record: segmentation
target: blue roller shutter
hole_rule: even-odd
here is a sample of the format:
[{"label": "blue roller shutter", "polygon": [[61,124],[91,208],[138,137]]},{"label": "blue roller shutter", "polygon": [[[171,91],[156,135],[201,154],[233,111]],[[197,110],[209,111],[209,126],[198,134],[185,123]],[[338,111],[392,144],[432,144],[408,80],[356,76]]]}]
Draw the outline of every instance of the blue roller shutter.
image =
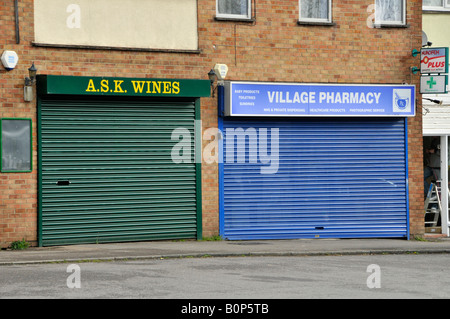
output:
[{"label": "blue roller shutter", "polygon": [[[223,119],[224,140],[222,149],[224,162],[220,173],[221,199],[220,210],[221,234],[228,240],[258,239],[319,238],[408,237],[407,151],[405,119],[382,118],[378,119],[310,119],[293,120]],[[258,139],[258,148],[252,147],[246,137],[245,151],[238,149],[236,130],[247,133],[256,132],[259,139],[262,132],[267,131],[267,153],[270,154],[277,129],[279,137],[279,161],[276,173],[262,174],[261,168],[270,166],[268,162],[261,162],[261,147],[265,145]],[[233,155],[227,147],[227,143],[234,143]],[[238,162],[238,156],[245,152],[245,161]],[[255,151],[258,156],[255,164]]]}]

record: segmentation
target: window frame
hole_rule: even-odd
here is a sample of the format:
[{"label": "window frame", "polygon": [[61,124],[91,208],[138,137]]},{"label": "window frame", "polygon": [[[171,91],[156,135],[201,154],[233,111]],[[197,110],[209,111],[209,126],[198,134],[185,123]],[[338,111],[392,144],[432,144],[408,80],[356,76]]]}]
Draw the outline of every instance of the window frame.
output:
[{"label": "window frame", "polygon": [[423,5],[422,8],[423,11],[437,11],[450,12],[450,1],[448,0],[441,0],[441,4],[442,3],[440,6],[427,6]]},{"label": "window frame", "polygon": [[376,11],[377,9],[376,0],[374,0],[375,6],[375,18],[374,25],[377,26],[390,26],[394,27],[399,26],[406,26],[406,4],[407,6],[406,0],[401,0],[402,2],[402,4],[401,21],[393,21],[377,20],[377,16]]},{"label": "window frame", "polygon": [[[247,3],[248,8],[247,13],[246,15],[238,14],[228,14],[219,13],[219,1],[222,1],[220,0],[216,0],[216,18],[222,19],[237,20],[251,20],[252,18],[251,11],[252,13],[252,0],[244,0],[248,2]],[[222,0],[225,1],[227,0]]]},{"label": "window frame", "polygon": [[303,0],[299,0],[298,3],[299,13],[298,22],[301,23],[303,22],[308,23],[319,23],[317,24],[324,23],[332,23],[332,0],[327,0],[328,2],[327,18],[326,19],[320,18],[309,18],[301,17],[301,1]]},{"label": "window frame", "polygon": [[[0,118],[0,172],[3,173],[23,173],[32,172],[33,170],[33,141],[32,136],[33,132],[32,119],[30,118],[18,118],[2,117],[4,118]],[[14,120],[25,121],[29,122],[29,143],[30,149],[29,156],[29,161],[30,165],[29,169],[22,170],[20,169],[15,169],[5,168],[3,165],[3,121],[6,120],[10,121]]]}]

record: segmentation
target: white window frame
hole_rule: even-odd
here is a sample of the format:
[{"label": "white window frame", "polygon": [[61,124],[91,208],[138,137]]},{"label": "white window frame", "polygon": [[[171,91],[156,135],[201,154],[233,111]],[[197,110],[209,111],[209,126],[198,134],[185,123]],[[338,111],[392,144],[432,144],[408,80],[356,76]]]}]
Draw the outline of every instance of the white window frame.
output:
[{"label": "white window frame", "polygon": [[219,1],[221,0],[216,0],[216,16],[217,18],[228,19],[242,19],[249,20],[252,18],[251,13],[252,12],[251,10],[252,0],[246,0],[248,9],[247,13],[243,15],[241,14],[227,14],[219,13]]},{"label": "white window frame", "polygon": [[401,26],[406,25],[406,0],[402,0],[402,6],[401,21],[393,21],[377,20],[376,18],[377,16],[376,11],[377,9],[376,0],[374,0],[375,8],[375,25],[388,26]]},{"label": "white window frame", "polygon": [[439,6],[427,6],[423,5],[423,10],[434,11],[450,11],[450,1],[448,0],[441,0],[441,3],[443,3]]},{"label": "white window frame", "polygon": [[301,17],[301,0],[298,1],[299,5],[299,22],[305,22],[328,23],[332,23],[332,0],[328,0],[328,6],[327,17],[326,19],[316,18],[309,18]]}]

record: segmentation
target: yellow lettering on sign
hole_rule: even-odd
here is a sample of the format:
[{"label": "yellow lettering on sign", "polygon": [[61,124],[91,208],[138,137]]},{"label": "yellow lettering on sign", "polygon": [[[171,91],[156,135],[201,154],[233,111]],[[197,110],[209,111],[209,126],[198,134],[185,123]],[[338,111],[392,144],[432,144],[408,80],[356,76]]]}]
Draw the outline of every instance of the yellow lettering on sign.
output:
[{"label": "yellow lettering on sign", "polygon": [[178,82],[173,82],[172,87],[172,93],[175,94],[179,94],[180,92],[180,86],[179,88],[180,83]]},{"label": "yellow lettering on sign", "polygon": [[163,83],[159,81],[157,82],[152,82],[153,84],[153,92],[151,93],[161,93],[161,83]]},{"label": "yellow lettering on sign", "polygon": [[147,86],[147,90],[146,93],[152,93],[151,90],[151,85],[152,81],[146,81]]},{"label": "yellow lettering on sign", "polygon": [[90,79],[88,85],[87,90],[86,88],[86,92],[97,92],[95,88],[95,87],[94,83],[92,79]]},{"label": "yellow lettering on sign", "polygon": [[115,93],[126,93],[126,91],[125,91],[121,88],[121,84],[125,81],[121,80],[114,80],[115,86],[114,94]]},{"label": "yellow lettering on sign", "polygon": [[[134,94],[140,94],[144,93],[149,94],[180,94],[180,82],[174,81],[163,81],[131,80]],[[86,91],[87,92],[99,92],[106,93],[104,92],[119,93],[126,93],[128,92],[121,86],[124,85],[124,80],[112,80],[114,83],[114,90],[109,84],[109,79],[102,79],[97,85],[94,83],[94,79],[89,79],[88,85]]]},{"label": "yellow lettering on sign", "polygon": [[145,81],[132,81],[133,86],[135,94],[136,93],[142,93],[143,90],[145,85]]},{"label": "yellow lettering on sign", "polygon": [[105,79],[101,81],[101,92],[108,92],[109,90],[109,81]]},{"label": "yellow lettering on sign", "polygon": [[163,84],[163,94],[167,94],[171,93],[171,82],[168,82],[164,81]]},{"label": "yellow lettering on sign", "polygon": [[142,93],[144,92],[148,94],[153,94],[157,93],[161,94],[179,94],[180,91],[179,82],[161,81],[137,81],[131,80],[134,89],[134,93]]}]

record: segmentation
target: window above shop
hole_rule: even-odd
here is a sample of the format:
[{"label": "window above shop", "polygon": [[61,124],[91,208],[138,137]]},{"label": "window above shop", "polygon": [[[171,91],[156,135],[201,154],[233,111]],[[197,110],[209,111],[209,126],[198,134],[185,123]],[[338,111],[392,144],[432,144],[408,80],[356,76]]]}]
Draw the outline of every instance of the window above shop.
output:
[{"label": "window above shop", "polygon": [[216,18],[223,19],[230,19],[247,20],[251,20],[251,0],[216,0]]},{"label": "window above shop", "polygon": [[423,10],[428,11],[449,11],[450,13],[450,0],[423,0]]},{"label": "window above shop", "polygon": [[299,24],[332,24],[332,0],[299,0]]},{"label": "window above shop", "polygon": [[406,25],[406,0],[375,0],[375,25],[387,27],[404,26]]}]

